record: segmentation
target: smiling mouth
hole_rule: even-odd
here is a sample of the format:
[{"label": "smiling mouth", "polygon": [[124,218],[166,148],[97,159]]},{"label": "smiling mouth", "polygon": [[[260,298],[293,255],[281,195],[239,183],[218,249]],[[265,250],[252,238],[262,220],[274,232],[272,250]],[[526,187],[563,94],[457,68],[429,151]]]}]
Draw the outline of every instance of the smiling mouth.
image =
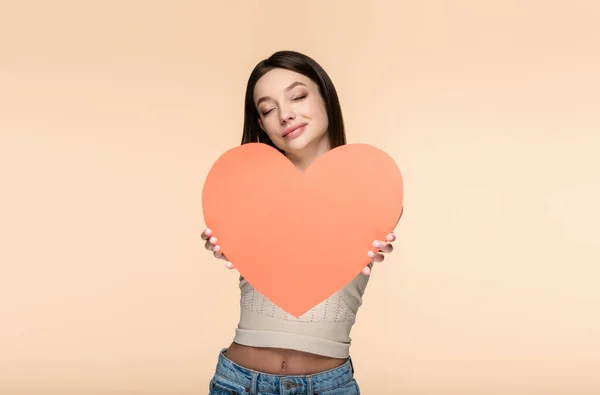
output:
[{"label": "smiling mouth", "polygon": [[284,133],[283,137],[286,138],[291,139],[296,137],[300,135],[304,130],[306,126],[306,124],[301,124],[291,130]]}]

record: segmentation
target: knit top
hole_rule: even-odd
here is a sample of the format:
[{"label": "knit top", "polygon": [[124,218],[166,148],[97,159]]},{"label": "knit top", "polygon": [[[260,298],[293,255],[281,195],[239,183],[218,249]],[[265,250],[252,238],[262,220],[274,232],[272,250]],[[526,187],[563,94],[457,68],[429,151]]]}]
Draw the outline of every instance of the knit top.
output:
[{"label": "knit top", "polygon": [[271,302],[254,288],[241,276],[239,277],[241,294],[240,305],[240,319],[235,333],[234,342],[247,346],[291,349],[336,358],[348,358],[351,341],[350,333],[355,321],[369,277],[359,273],[352,281],[339,291],[299,317],[292,316]]}]

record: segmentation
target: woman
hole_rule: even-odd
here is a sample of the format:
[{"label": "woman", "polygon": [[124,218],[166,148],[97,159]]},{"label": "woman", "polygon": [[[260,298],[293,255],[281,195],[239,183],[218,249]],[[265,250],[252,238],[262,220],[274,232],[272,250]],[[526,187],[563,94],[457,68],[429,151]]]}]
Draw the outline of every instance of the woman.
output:
[{"label": "woman", "polygon": [[[240,320],[232,344],[220,353],[215,374],[210,383],[210,394],[288,394],[351,395],[360,393],[349,354],[350,334],[368,279],[373,262],[380,262],[384,259],[383,252],[392,252],[393,233],[384,241],[374,241],[373,246],[379,249],[380,253],[367,252],[373,261],[346,287],[299,318],[291,317],[260,294],[240,276],[241,302]],[[335,87],[326,73],[313,59],[294,51],[281,51],[258,63],[249,77],[245,100],[245,113],[242,143],[259,142],[267,144],[280,151],[300,170],[304,170],[320,155],[331,149],[346,143],[343,118]],[[202,235],[208,249],[217,257],[227,261],[218,244],[218,235],[213,235],[208,228]],[[234,269],[234,263],[226,261],[226,267]]]}]

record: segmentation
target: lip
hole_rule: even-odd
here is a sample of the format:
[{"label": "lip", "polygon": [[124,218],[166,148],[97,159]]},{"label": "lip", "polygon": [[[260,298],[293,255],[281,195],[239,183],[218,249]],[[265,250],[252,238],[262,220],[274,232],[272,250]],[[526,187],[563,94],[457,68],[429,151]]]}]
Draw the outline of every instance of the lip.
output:
[{"label": "lip", "polygon": [[306,123],[302,123],[300,124],[286,128],[284,132],[282,137],[286,137],[290,134],[298,129],[303,128],[308,124]]}]

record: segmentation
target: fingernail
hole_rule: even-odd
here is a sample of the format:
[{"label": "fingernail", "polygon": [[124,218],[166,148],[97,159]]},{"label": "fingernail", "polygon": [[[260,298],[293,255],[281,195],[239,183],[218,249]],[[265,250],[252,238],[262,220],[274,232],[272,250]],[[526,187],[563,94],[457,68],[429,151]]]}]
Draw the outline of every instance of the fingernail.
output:
[{"label": "fingernail", "polygon": [[371,251],[369,251],[368,254],[369,257],[373,258],[375,255],[375,253]]},{"label": "fingernail", "polygon": [[218,252],[221,250],[220,246],[216,245],[215,247],[214,245],[213,251]]},{"label": "fingernail", "polygon": [[382,244],[378,241],[374,241],[373,244],[374,247],[380,247],[381,245]]},{"label": "fingernail", "polygon": [[210,239],[210,243],[215,244],[216,244],[217,240],[215,237],[211,237]]}]

